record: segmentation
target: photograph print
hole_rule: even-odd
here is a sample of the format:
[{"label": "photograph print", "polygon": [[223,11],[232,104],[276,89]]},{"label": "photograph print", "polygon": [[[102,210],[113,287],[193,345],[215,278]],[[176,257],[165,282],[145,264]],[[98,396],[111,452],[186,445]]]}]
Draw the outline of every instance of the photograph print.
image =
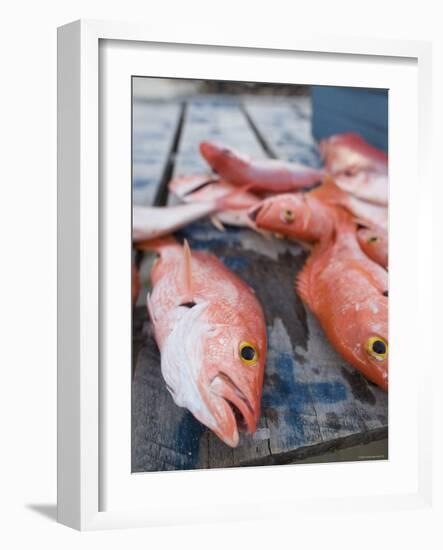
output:
[{"label": "photograph print", "polygon": [[132,473],[162,471],[375,460],[388,460],[388,90],[380,89],[139,77],[132,77],[132,182],[128,182],[128,193],[132,193],[132,299],[132,425]]}]

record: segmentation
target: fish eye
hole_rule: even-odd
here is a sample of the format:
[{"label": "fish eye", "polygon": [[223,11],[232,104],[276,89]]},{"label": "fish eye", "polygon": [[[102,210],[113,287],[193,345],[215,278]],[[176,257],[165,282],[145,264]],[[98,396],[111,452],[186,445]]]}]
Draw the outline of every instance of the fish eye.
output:
[{"label": "fish eye", "polygon": [[258,352],[256,348],[252,343],[248,342],[242,342],[239,347],[239,354],[240,358],[244,364],[250,365],[256,363],[258,360]]},{"label": "fish eye", "polygon": [[282,210],[281,216],[282,220],[286,223],[291,223],[294,221],[295,217],[294,211],[292,209],[288,208]]},{"label": "fish eye", "polygon": [[366,349],[369,355],[376,359],[376,360],[381,361],[387,356],[388,352],[388,343],[384,339],[380,337],[373,336],[368,339],[366,346]]},{"label": "fish eye", "polygon": [[367,242],[370,243],[374,243],[378,241],[380,239],[376,236],[372,236],[368,238]]}]

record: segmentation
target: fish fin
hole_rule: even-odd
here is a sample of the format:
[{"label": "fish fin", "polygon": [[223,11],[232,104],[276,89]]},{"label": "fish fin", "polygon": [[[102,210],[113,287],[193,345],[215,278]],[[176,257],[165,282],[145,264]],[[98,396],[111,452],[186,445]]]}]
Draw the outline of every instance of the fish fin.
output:
[{"label": "fish fin", "polygon": [[255,228],[255,231],[258,233],[265,239],[269,242],[273,241],[272,240],[272,236],[271,232],[267,230],[259,229]]},{"label": "fish fin", "polygon": [[313,272],[317,264],[318,267],[317,259],[321,259],[322,255],[326,252],[332,242],[330,243],[326,243],[323,245],[317,245],[311,253],[305,263],[304,267],[298,275],[295,282],[295,290],[303,301],[314,314],[315,312],[315,295],[312,294],[312,285],[314,278],[317,274]]},{"label": "fish fin", "polygon": [[183,302],[192,302],[194,298],[194,294],[192,280],[192,257],[190,247],[188,242],[185,238],[183,245],[183,270],[184,292],[185,296]]},{"label": "fish fin", "polygon": [[323,179],[322,184],[318,187],[309,192],[309,196],[313,196],[318,199],[334,204],[344,205],[343,206],[347,205],[348,200],[348,196],[346,192],[339,188],[334,179],[329,175],[325,175]]},{"label": "fish fin", "polygon": [[304,303],[314,312],[314,302],[311,291],[312,285],[311,278],[314,265],[313,256],[312,253],[308,258],[303,268],[296,278],[295,285],[295,289],[301,298]]},{"label": "fish fin", "polygon": [[134,243],[135,249],[142,251],[154,251],[160,253],[165,248],[171,246],[177,246],[177,242],[174,237],[170,236],[161,237]]},{"label": "fish fin", "polygon": [[220,219],[216,216],[211,216],[210,219],[211,223],[215,226],[214,227],[220,231],[224,232],[226,231],[224,226]]},{"label": "fish fin", "polygon": [[236,188],[225,195],[215,199],[215,206],[217,210],[241,210],[245,209],[245,205],[239,205],[236,201],[236,197],[245,193],[249,192],[249,190],[255,186],[252,182],[251,184],[243,185]]},{"label": "fish fin", "polygon": [[151,297],[150,293],[147,293],[147,307],[150,319],[155,327],[155,323],[156,325],[157,320],[154,314],[152,304]]}]

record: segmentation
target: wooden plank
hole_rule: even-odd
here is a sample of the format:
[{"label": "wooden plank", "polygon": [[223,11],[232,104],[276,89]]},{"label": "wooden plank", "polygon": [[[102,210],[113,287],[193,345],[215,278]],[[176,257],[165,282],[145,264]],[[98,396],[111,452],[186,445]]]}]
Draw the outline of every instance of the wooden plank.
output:
[{"label": "wooden plank", "polygon": [[[183,229],[177,236],[190,242],[191,248],[211,252],[254,288],[265,312],[269,342],[262,401],[262,417],[256,435],[242,435],[240,445],[235,449],[229,448],[184,410],[176,407],[166,390],[160,371],[160,360],[146,316],[144,321],[143,338],[137,362],[133,387],[133,471],[172,469],[228,467],[247,465],[288,463],[333,450],[370,442],[387,436],[387,394],[368,382],[333,350],[314,317],[305,308],[293,288],[294,277],[304,264],[307,255],[297,244],[275,239],[267,240],[247,229],[229,228],[223,233],[219,232],[206,221],[199,221]],[[204,102],[200,100],[187,106],[174,173],[200,172],[203,168],[198,153],[198,143],[215,129],[219,140],[257,157],[265,153],[237,103]],[[269,104],[256,101],[254,108],[248,111],[249,116],[261,115],[253,120],[258,130],[289,109],[296,113],[296,119],[302,126],[302,131],[296,133],[308,139],[305,126],[307,108],[304,102],[299,113],[292,103],[280,107],[280,115],[272,115]],[[279,155],[303,161],[300,154],[305,149],[296,141],[280,144],[276,128],[265,137]],[[147,274],[152,256],[147,255],[144,260]],[[230,133],[233,126],[237,128],[236,137]]]},{"label": "wooden plank", "polygon": [[170,155],[179,122],[182,107],[178,102],[151,103],[144,101],[135,101],[133,107],[133,143],[132,147],[133,163],[132,185],[133,189],[133,204],[151,206],[156,196],[158,188],[162,181]]},{"label": "wooden plank", "polygon": [[245,110],[251,121],[266,143],[273,156],[284,160],[301,163],[316,167],[321,165],[317,146],[311,132],[311,118],[305,114],[309,112],[309,98],[296,98],[289,100],[282,98],[277,101],[250,98],[243,101]]},{"label": "wooden plank", "polygon": [[254,134],[244,115],[239,101],[235,99],[228,100],[215,97],[208,97],[197,98],[187,103],[185,111],[183,129],[174,165],[174,175],[189,175],[209,171],[209,167],[199,153],[199,145],[201,141],[206,140],[219,141],[252,156],[259,157],[267,156]]}]

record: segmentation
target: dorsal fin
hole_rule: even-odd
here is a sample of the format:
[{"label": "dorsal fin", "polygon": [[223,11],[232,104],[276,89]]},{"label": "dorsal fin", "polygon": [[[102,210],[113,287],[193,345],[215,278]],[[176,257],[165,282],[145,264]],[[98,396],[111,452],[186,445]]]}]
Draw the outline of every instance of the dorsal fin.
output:
[{"label": "dorsal fin", "polygon": [[328,175],[326,175],[323,180],[322,184],[309,193],[310,196],[313,196],[320,200],[330,203],[335,204],[339,204],[346,207],[348,197],[346,193],[341,189],[337,185],[332,177]]},{"label": "dorsal fin", "polygon": [[192,259],[191,252],[188,241],[185,238],[183,245],[183,278],[185,299],[182,301],[190,303],[194,301],[194,294],[192,276]]}]

